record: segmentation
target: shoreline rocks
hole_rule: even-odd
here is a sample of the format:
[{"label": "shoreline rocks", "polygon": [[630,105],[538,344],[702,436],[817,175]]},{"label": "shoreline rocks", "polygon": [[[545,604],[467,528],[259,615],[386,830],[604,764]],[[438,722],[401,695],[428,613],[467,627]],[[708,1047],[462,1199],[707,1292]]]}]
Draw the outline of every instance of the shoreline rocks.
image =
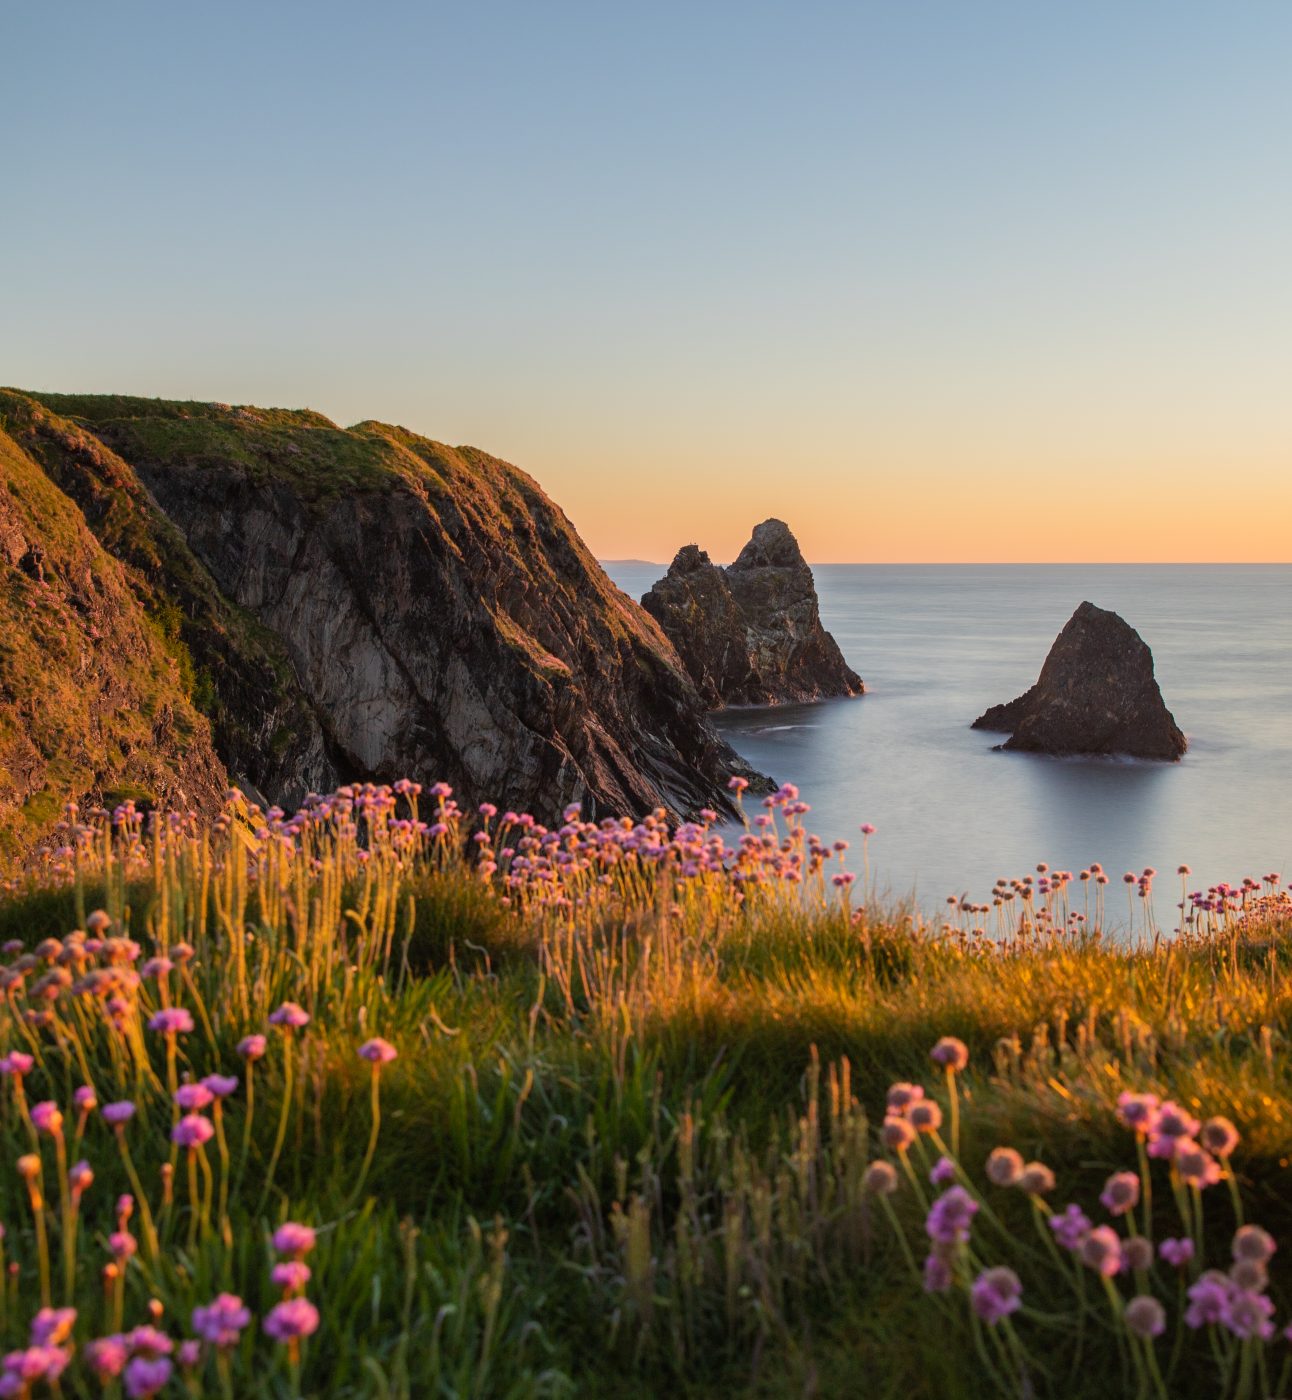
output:
[{"label": "shoreline rocks", "polygon": [[864,682],[846,663],[835,640],[821,625],[815,579],[786,523],[771,518],[757,526],[738,558],[726,568],[713,564],[706,552],[691,544],[680,549],[668,571],[642,598],[642,604],[673,644],[706,704],[713,710],[729,705],[773,705],[864,694]]},{"label": "shoreline rocks", "polygon": [[1120,755],[1174,762],[1186,751],[1187,742],[1163,700],[1155,675],[1151,651],[1135,630],[1117,614],[1086,602],[1081,603],[1050,649],[1036,684],[1015,700],[989,708],[973,722],[972,728],[1010,733],[1000,749],[1060,755]]}]

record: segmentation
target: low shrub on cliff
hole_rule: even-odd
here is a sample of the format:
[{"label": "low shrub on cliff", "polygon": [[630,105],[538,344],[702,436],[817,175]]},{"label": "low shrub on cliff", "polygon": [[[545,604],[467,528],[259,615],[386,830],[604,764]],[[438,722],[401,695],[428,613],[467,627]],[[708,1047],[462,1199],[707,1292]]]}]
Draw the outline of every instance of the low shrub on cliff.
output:
[{"label": "low shrub on cliff", "polygon": [[783,788],[733,846],[712,820],[585,823],[572,808],[556,830],[486,806],[468,822],[446,788],[347,788],[290,816],[232,800],[210,829],[181,816],[69,811],[59,847],[9,880],[0,899],[0,1268],[0,1395],[464,1396],[784,1394],[1265,1396],[1289,1394],[1284,1253],[1291,1234],[1288,905],[1276,876],[1188,896],[1183,934],[1161,936],[1148,873],[1134,880],[1135,937],[1102,937],[1101,884],[1048,871],[999,887],[990,906],[958,905],[942,925],[865,909],[842,848],[808,836],[797,794]]}]

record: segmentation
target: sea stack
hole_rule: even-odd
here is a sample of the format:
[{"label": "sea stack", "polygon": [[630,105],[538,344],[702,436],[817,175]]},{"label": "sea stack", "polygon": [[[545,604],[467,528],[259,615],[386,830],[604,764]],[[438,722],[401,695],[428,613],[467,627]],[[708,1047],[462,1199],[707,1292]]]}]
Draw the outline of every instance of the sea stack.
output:
[{"label": "sea stack", "polygon": [[713,564],[706,553],[693,544],[681,548],[666,575],[645,594],[641,602],[673,644],[707,705],[714,709],[733,704],[766,705],[863,694],[861,677],[849,668],[835,640],[821,624],[813,575],[789,527],[782,521],[771,518],[758,526],[734,563],[725,568]]},{"label": "sea stack", "polygon": [[974,721],[973,728],[1010,733],[1002,749],[1062,755],[1122,755],[1166,761],[1179,760],[1188,743],[1165,704],[1155,677],[1151,651],[1133,628],[1117,614],[1086,602],[1081,604],[1054,642],[1035,685],[1012,702],[992,707]]}]

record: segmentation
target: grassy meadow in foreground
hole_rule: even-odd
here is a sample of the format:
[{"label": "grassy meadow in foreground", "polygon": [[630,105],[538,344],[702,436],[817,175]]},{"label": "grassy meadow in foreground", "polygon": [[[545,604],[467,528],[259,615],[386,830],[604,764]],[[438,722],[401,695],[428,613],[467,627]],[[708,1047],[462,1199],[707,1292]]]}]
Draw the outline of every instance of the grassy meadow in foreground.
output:
[{"label": "grassy meadow in foreground", "polygon": [[706,825],[583,823],[574,812],[553,831],[510,813],[459,814],[447,790],[347,788],[290,818],[233,800],[212,828],[132,812],[70,814],[63,847],[0,892],[0,1344],[0,1396],[582,1396],[1290,1396],[1286,1257],[1292,1257],[1289,907],[1276,876],[1191,899],[1183,937],[1157,929],[1150,876],[1127,884],[1138,933],[1129,945],[1099,937],[1106,882],[1050,872],[999,886],[989,906],[958,905],[940,927],[862,909],[843,851],[814,843],[793,790],[780,791],[734,852]]}]

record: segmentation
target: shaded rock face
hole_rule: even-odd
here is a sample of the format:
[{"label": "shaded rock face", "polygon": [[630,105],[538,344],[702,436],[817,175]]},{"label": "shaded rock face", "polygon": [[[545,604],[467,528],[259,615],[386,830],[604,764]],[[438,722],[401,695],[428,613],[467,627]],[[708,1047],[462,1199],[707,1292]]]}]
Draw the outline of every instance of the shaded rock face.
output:
[{"label": "shaded rock face", "polygon": [[1115,754],[1170,761],[1180,758],[1188,744],[1164,702],[1156,680],[1151,652],[1135,630],[1118,615],[1083,601],[1053,644],[1036,684],[1014,701],[989,708],[971,727],[1011,733],[1001,748],[1055,754]]},{"label": "shaded rock face", "polygon": [[190,701],[177,658],[131,591],[126,570],[100,547],[77,507],[47,479],[40,467],[8,433],[0,429],[0,855],[19,856],[51,834],[69,799],[85,808],[134,800],[139,806],[162,805],[214,816],[229,781],[212,745],[209,724]]},{"label": "shaded rock face", "polygon": [[[526,474],[473,448],[452,449],[386,424],[366,423],[344,431],[314,413],[49,395],[40,401],[99,439],[128,468],[232,615],[253,622],[268,664],[280,653],[288,670],[260,703],[296,708],[302,722],[292,775],[249,756],[250,779],[284,805],[302,794],[283,787],[326,787],[339,780],[446,779],[466,805],[487,799],[549,818],[574,801],[591,814],[639,814],[659,805],[681,814],[727,805],[726,780],[735,774],[759,780],[709,725],[702,701],[675,652],[653,621],[606,578],[565,517]],[[245,648],[224,680],[235,687],[251,662]],[[256,698],[242,697],[241,711],[256,710]]]},{"label": "shaded rock face", "polygon": [[732,704],[764,705],[862,694],[865,686],[847,665],[833,637],[822,627],[813,576],[790,529],[774,518],[759,525],[734,563],[725,568],[714,565],[705,552],[690,544],[679,551],[668,571],[643,597],[642,604],[672,641],[710,709]]}]

